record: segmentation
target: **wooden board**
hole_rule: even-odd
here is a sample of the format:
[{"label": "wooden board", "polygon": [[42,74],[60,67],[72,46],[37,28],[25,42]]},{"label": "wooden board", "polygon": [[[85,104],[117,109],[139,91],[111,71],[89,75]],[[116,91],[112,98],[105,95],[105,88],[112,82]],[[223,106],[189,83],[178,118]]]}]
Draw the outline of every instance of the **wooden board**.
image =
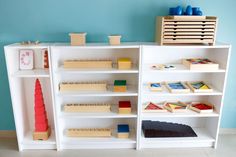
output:
[{"label": "wooden board", "polygon": [[107,91],[107,84],[102,82],[93,82],[89,83],[79,82],[72,82],[66,83],[68,82],[64,82],[59,84],[59,90],[62,91]]},{"label": "wooden board", "polygon": [[112,130],[109,128],[79,128],[81,129],[74,128],[70,128],[72,129],[67,129],[66,132],[66,136],[71,137],[111,137],[112,133]]},{"label": "wooden board", "polygon": [[106,68],[111,69],[112,67],[112,60],[65,60],[63,65],[65,69],[66,68]]},{"label": "wooden board", "polygon": [[64,111],[67,112],[111,112],[111,104],[66,104],[64,107]]}]

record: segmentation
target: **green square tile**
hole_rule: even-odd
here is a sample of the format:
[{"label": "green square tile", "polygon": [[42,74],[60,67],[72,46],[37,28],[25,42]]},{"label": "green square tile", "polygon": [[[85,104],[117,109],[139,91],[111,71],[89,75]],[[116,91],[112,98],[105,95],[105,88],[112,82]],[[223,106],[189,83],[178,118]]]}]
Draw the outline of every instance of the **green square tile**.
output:
[{"label": "green square tile", "polygon": [[126,80],[115,80],[114,82],[114,86],[126,86]]}]

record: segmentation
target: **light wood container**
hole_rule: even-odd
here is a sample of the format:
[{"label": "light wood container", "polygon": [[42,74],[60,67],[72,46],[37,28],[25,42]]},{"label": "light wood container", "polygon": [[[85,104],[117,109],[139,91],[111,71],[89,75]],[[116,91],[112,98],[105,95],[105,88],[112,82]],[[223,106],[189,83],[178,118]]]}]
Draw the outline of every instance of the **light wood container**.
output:
[{"label": "light wood container", "polygon": [[71,46],[82,46],[86,44],[86,34],[88,33],[83,33],[85,32],[81,33],[71,33],[69,34],[71,39]]},{"label": "light wood container", "polygon": [[71,137],[111,137],[112,131],[110,128],[84,128],[80,129],[67,129],[66,132],[66,136]]},{"label": "light wood container", "polygon": [[99,69],[97,68],[111,69],[112,67],[112,60],[65,60],[63,65],[65,69],[66,68],[92,68]]},{"label": "light wood container", "polygon": [[109,38],[109,44],[112,45],[120,45],[121,35],[111,35],[107,37]]},{"label": "light wood container", "polygon": [[67,112],[111,112],[111,104],[66,104],[64,107],[64,111]]},{"label": "light wood container", "polygon": [[156,42],[160,43],[160,45],[169,44],[206,44],[213,45],[215,44],[217,25],[217,17],[209,16],[160,16],[162,17],[157,17],[156,28]]},{"label": "light wood container", "polygon": [[59,90],[62,91],[107,91],[107,84],[102,82],[94,82],[90,83],[78,82],[64,82],[59,84]]}]

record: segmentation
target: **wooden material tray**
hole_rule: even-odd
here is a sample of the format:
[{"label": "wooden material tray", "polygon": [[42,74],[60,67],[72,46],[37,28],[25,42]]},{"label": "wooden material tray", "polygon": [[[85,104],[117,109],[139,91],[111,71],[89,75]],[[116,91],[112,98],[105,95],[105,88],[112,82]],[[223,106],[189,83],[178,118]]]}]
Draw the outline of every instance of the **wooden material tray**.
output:
[{"label": "wooden material tray", "polygon": [[71,129],[67,129],[66,132],[66,136],[71,137],[111,137],[112,133],[112,130],[109,128],[85,128],[79,129],[73,128]]},{"label": "wooden material tray", "polygon": [[59,90],[62,91],[107,91],[107,84],[103,82],[90,82],[92,83],[86,82],[64,82],[59,84]]},{"label": "wooden material tray", "polygon": [[[166,82],[164,83],[169,91],[169,92],[174,93],[189,93],[190,91],[189,87],[184,83],[180,81],[175,81],[177,82]],[[181,84],[184,88],[185,89],[179,88],[180,89],[174,88],[173,88],[169,85],[172,84]]]},{"label": "wooden material tray", "polygon": [[104,68],[111,69],[112,67],[112,60],[65,60],[63,65],[65,69],[66,68]]},{"label": "wooden material tray", "polygon": [[[214,105],[211,104],[206,102],[191,102],[190,106],[189,104],[189,109],[190,109],[196,112],[201,113],[212,113],[214,110]],[[211,109],[206,109],[202,110],[198,108],[192,106],[196,104],[204,104],[211,107]]]},{"label": "wooden material tray", "polygon": [[208,60],[210,59],[202,58],[186,58],[188,59],[183,59],[182,62],[183,66],[184,65],[191,70],[202,70],[207,71],[218,70],[219,68],[219,64],[215,63],[215,62]]},{"label": "wooden material tray", "polygon": [[[203,81],[195,81],[193,82],[187,82],[187,84],[192,91],[196,93],[202,93],[213,92],[213,90],[211,86],[207,84]],[[198,86],[200,86],[201,84],[202,86],[198,88]]]},{"label": "wooden material tray", "polygon": [[64,107],[64,111],[67,112],[111,112],[111,104],[66,104]]},{"label": "wooden material tray", "polygon": [[216,35],[217,21],[217,17],[207,16],[164,16],[160,17],[157,17],[156,30],[156,41],[160,43],[160,45],[169,44],[202,44],[206,43],[207,44],[212,45],[215,43]]}]

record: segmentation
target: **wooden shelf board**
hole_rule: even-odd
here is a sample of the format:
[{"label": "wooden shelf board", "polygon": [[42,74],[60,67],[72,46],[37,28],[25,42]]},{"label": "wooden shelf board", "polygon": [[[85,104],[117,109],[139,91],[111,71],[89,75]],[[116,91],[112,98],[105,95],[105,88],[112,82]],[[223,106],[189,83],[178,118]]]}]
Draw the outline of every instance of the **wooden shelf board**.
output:
[{"label": "wooden shelf board", "polygon": [[27,78],[33,77],[31,78],[38,77],[50,77],[49,70],[47,69],[35,69],[33,70],[22,70],[18,71],[11,76],[16,77],[20,77],[25,78],[29,77]]}]

